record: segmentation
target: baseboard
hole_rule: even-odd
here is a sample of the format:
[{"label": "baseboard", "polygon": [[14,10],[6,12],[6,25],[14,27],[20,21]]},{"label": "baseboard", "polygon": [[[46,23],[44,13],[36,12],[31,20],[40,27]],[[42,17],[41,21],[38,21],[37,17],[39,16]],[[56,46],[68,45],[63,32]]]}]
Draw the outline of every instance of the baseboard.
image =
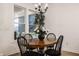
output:
[{"label": "baseboard", "polygon": [[63,51],[73,53],[75,54],[79,54],[77,51],[77,53],[75,52],[70,51],[66,50],[61,50]]},{"label": "baseboard", "polygon": [[21,52],[17,52],[15,53],[10,54],[7,56],[14,56],[12,55],[16,54]]},{"label": "baseboard", "polygon": [[18,50],[14,51],[10,51],[10,52],[5,54],[4,56],[9,56],[13,54],[20,53],[20,51]]}]

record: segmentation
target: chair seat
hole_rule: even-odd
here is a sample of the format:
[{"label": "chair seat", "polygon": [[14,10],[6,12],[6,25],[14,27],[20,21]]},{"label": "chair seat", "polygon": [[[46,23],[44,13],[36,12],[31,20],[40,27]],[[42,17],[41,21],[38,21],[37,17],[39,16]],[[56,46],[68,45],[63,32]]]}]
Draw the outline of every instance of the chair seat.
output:
[{"label": "chair seat", "polygon": [[27,47],[27,49],[32,50],[37,48],[33,48]]},{"label": "chair seat", "polygon": [[46,54],[50,56],[59,56],[61,54],[59,53],[53,49],[48,49],[45,51],[45,55]]},{"label": "chair seat", "polygon": [[37,52],[31,51],[26,51],[25,54],[24,52],[22,56],[43,56],[45,55]]},{"label": "chair seat", "polygon": [[54,48],[54,45],[50,45],[52,46],[48,46],[47,48]]}]

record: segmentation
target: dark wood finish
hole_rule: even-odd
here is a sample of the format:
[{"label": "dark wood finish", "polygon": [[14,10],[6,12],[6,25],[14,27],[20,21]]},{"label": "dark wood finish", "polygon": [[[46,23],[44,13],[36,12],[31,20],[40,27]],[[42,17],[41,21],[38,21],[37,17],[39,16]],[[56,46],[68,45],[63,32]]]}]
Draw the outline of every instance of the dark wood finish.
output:
[{"label": "dark wood finish", "polygon": [[62,43],[63,41],[64,36],[62,35],[60,35],[57,41],[56,45],[54,49],[48,49],[45,51],[46,55],[55,56],[60,56],[61,54]]},{"label": "dark wood finish", "polygon": [[[53,33],[48,33],[46,39],[48,40],[53,39],[51,40],[56,40],[56,35]],[[50,45],[52,46],[48,46],[47,49],[50,48],[54,48],[54,45]]]},{"label": "dark wood finish", "polygon": [[[17,40],[18,45],[21,53],[21,56],[44,56],[44,54],[32,51],[27,51],[27,46],[28,46],[27,41],[23,36],[20,36]],[[25,44],[26,46],[24,46]]]}]

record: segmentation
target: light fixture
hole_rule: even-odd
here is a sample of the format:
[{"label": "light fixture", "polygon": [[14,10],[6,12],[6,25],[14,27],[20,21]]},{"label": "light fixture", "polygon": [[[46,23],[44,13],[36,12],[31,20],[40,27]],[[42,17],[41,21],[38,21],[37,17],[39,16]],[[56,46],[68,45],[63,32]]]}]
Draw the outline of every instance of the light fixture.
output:
[{"label": "light fixture", "polygon": [[35,5],[35,27],[34,32],[38,34],[39,34],[38,37],[40,40],[43,40],[45,37],[46,32],[44,26],[45,22],[44,24],[45,16],[45,14],[48,8],[48,4],[40,3],[36,4]]},{"label": "light fixture", "polygon": [[35,10],[37,13],[40,12],[45,13],[46,12],[48,8],[48,4],[47,3],[43,4],[45,3],[37,3],[39,4],[35,4]]}]

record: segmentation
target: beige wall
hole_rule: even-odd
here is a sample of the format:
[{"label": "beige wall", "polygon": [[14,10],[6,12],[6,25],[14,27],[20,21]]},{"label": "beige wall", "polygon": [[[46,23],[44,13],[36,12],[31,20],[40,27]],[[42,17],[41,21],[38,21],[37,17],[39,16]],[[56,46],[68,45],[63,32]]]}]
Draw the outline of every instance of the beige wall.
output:
[{"label": "beige wall", "polygon": [[[0,4],[0,54],[2,55],[6,55],[15,51],[15,47],[13,41],[14,43],[14,36],[13,38],[14,32],[13,28],[14,30],[13,25],[13,4]],[[16,42],[15,41],[15,43],[16,43]]]},{"label": "beige wall", "polygon": [[64,4],[59,3],[61,4],[49,4],[49,6],[48,10],[46,14],[46,18],[45,23],[46,21],[45,25],[49,32],[52,32],[56,34],[57,38],[58,38],[60,34],[64,35],[63,50],[72,52],[77,53],[79,53],[79,4],[70,4],[62,3]]},{"label": "beige wall", "polygon": [[[17,42],[18,41],[14,40],[14,27],[13,23],[14,15],[14,4],[0,4],[0,55],[8,55],[19,52],[18,45],[17,46]],[[26,16],[25,20],[26,18],[26,32],[28,32],[28,28],[27,30],[28,26],[28,19],[27,21],[28,17],[27,17],[30,12],[27,10],[30,8],[32,8],[30,4],[16,4],[23,7],[26,9],[25,15],[26,13],[25,17]],[[29,6],[29,7],[28,8],[28,6]]]}]

